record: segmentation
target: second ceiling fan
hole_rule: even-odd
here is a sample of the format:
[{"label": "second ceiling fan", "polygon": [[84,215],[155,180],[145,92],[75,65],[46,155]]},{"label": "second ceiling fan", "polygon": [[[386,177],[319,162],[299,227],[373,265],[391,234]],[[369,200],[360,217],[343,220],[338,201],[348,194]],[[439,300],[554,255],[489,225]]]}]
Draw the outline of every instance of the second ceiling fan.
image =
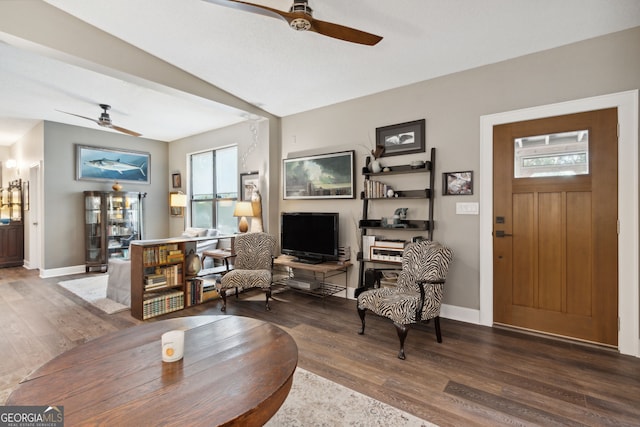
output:
[{"label": "second ceiling fan", "polygon": [[137,137],[142,135],[137,132],[119,126],[113,125],[113,124],[109,115],[108,111],[112,106],[105,104],[98,104],[103,111],[98,119],[96,119],[64,111],[58,110],[63,113],[89,120],[103,127],[109,128],[129,135],[135,136]]},{"label": "second ceiling fan", "polygon": [[293,4],[288,12],[253,3],[236,0],[203,0],[208,2],[245,11],[272,17],[283,19],[289,23],[290,27],[298,31],[312,31],[330,37],[354,43],[372,46],[382,40],[382,37],[356,29],[336,24],[314,19],[312,15],[312,10],[308,5],[308,0],[294,0]]}]

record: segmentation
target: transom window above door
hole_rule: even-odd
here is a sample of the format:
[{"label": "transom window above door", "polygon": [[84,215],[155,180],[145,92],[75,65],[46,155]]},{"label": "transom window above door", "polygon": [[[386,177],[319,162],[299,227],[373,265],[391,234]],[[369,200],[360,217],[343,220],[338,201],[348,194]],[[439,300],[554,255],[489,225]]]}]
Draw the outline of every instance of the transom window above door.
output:
[{"label": "transom window above door", "polygon": [[527,178],[576,175],[584,175],[589,174],[589,131],[585,129],[567,132],[532,136],[514,139],[514,178]]}]

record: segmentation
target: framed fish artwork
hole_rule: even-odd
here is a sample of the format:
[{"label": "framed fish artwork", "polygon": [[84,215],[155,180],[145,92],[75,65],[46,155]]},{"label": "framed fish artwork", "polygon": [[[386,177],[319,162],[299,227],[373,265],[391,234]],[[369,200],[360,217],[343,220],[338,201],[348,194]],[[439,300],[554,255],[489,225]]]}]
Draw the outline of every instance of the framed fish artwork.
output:
[{"label": "framed fish artwork", "polygon": [[83,180],[131,182],[146,184],[150,184],[150,154],[136,151],[116,149],[110,149],[76,144],[76,180]]}]

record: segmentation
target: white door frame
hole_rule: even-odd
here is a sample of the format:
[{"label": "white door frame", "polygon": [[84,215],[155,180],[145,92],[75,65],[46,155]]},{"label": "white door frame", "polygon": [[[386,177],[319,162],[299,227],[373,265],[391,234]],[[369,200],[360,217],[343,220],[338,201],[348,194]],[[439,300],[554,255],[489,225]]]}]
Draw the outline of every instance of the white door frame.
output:
[{"label": "white door frame", "polygon": [[615,107],[618,107],[619,135],[618,166],[618,206],[619,224],[618,247],[618,311],[619,321],[618,348],[620,353],[640,357],[640,304],[638,263],[640,259],[639,242],[639,162],[638,158],[639,100],[639,90],[618,93],[483,116],[480,120],[480,206],[480,234],[479,238],[480,250],[480,324],[488,326],[493,325],[493,241],[492,237],[493,223],[493,127],[502,124]]},{"label": "white door frame", "polygon": [[25,222],[25,229],[28,228],[28,253],[26,267],[30,269],[40,269],[41,265],[41,252],[40,213],[41,209],[40,200],[40,163],[35,163],[29,167],[29,204],[30,210],[28,216],[28,221]]}]

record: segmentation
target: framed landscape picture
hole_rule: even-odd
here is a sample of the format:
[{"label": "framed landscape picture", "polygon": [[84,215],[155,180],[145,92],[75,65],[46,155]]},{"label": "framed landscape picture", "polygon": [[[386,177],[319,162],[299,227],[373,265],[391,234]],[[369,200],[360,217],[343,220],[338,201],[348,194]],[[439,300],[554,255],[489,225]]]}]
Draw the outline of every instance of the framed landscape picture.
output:
[{"label": "framed landscape picture", "polygon": [[283,160],[284,199],[315,199],[336,198],[351,199],[355,197],[354,182],[354,151],[343,152],[287,159]]},{"label": "framed landscape picture", "polygon": [[81,145],[76,145],[76,179],[81,180],[112,181],[125,182],[133,182],[145,184],[150,184],[150,179],[149,175],[150,167],[150,154],[148,153],[125,150],[119,150]]}]

